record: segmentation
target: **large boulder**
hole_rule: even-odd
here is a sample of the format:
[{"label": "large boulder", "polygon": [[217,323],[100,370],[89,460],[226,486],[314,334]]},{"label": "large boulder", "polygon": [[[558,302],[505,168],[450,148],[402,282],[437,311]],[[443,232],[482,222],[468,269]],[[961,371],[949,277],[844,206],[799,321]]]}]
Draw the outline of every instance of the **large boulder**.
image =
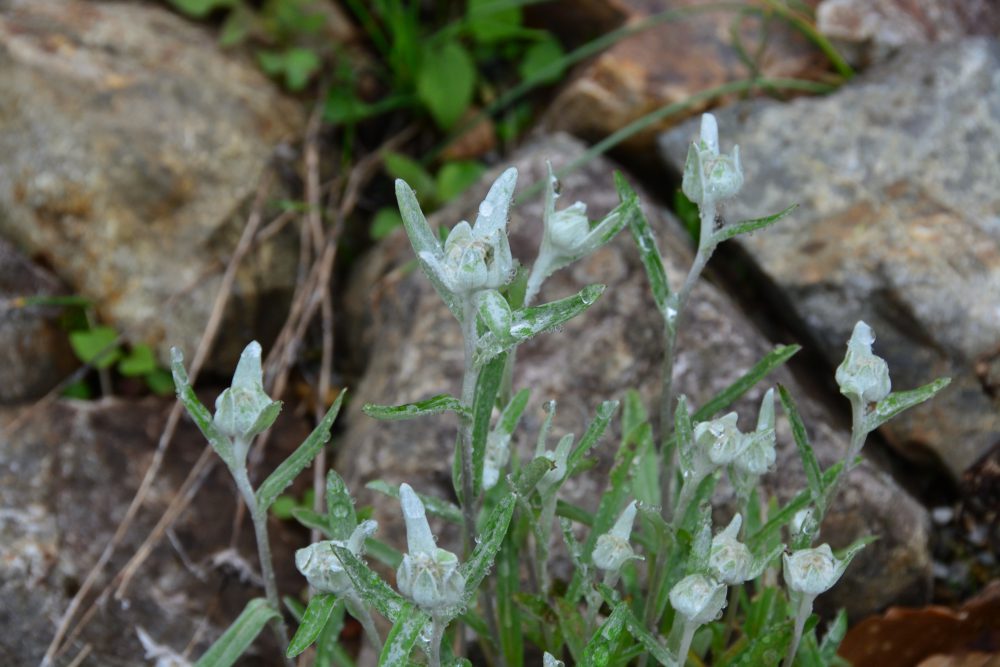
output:
[{"label": "large boulder", "polygon": [[[297,104],[282,95],[250,61],[222,53],[213,34],[151,4],[85,2],[81,0],[5,0],[0,18],[0,160],[0,234],[52,268],[72,291],[94,300],[102,319],[119,329],[132,341],[155,345],[166,362],[171,344],[191,350],[204,329],[225,264],[244,226],[249,202],[265,174],[276,146],[302,128],[303,114]],[[290,231],[257,247],[238,275],[215,363],[229,368],[247,339],[260,330],[265,299],[287,297],[295,281],[295,233]]]},{"label": "large boulder", "polygon": [[[458,394],[463,362],[459,326],[421,273],[409,270],[412,254],[406,237],[398,233],[377,246],[353,281],[353,316],[365,320],[359,343],[370,349],[370,362],[346,417],[347,432],[338,456],[338,466],[354,492],[374,505],[383,538],[402,548],[406,541],[397,503],[363,491],[364,484],[379,477],[395,484],[406,480],[418,490],[442,497],[453,497],[450,469],[457,420],[447,416],[400,422],[377,422],[360,413],[361,402],[395,404],[422,399],[443,392]],[[601,400],[622,398],[627,388],[637,388],[649,407],[658,396],[662,327],[631,237],[626,233],[590,257],[554,275],[544,286],[541,300],[561,299],[592,283],[608,284],[607,292],[584,314],[552,333],[540,335],[519,349],[514,385],[532,389],[531,401],[514,440],[522,459],[531,455],[542,418],[541,403],[558,399],[553,440],[564,432],[582,434]],[[877,468],[863,465],[850,475],[824,529],[824,539],[842,547],[863,534],[879,534],[881,539],[866,549],[849,571],[833,601],[859,616],[900,599],[915,601],[925,598],[929,586],[928,522],[925,510]],[[737,378],[773,347],[749,322],[732,300],[711,284],[703,282],[695,289],[689,316],[680,337],[676,373],[678,388],[696,407]],[[798,397],[821,459],[828,465],[842,455],[848,435],[824,404],[809,395],[786,368],[767,379],[768,386],[780,380]],[[580,198],[595,218],[617,205],[610,161],[597,159],[562,179],[563,206]],[[510,160],[519,170],[520,191],[544,179],[547,158],[558,168],[581,156],[584,146],[564,135],[556,135],[525,148]],[[688,241],[677,222],[667,211],[646,202],[645,209],[659,235],[673,286],[678,286],[691,259]],[[597,450],[598,467],[567,486],[567,499],[593,510],[602,493],[620,431],[617,418]],[[515,256],[532,262],[541,236],[541,199],[535,195],[512,208],[511,242]],[[769,489],[785,500],[805,484],[785,420],[779,422],[779,473],[768,476]],[[486,182],[434,217],[434,221],[450,225],[473,216],[487,186]],[[744,430],[752,428],[764,386],[757,387],[736,403]],[[440,531],[445,540],[455,533]]]},{"label": "large boulder", "polygon": [[[117,529],[151,461],[172,401],[151,398],[142,400],[58,401],[25,419],[24,411],[38,408],[0,409],[0,550],[0,662],[5,665],[38,665],[53,635],[60,618]],[[216,465],[193,500],[139,569],[124,599],[103,602],[54,664],[68,666],[81,651],[89,651],[87,664],[121,667],[143,664],[146,651],[138,633],[142,630],[154,644],[197,658],[238,615],[248,600],[263,595],[252,531],[247,520],[231,550],[237,494],[224,466]],[[206,444],[191,422],[183,419],[163,466],[131,528],[77,615],[77,620],[112,575],[119,572],[165,510]],[[271,534],[283,592],[293,594],[304,589],[305,581],[293,570],[293,551],[305,537],[272,520]],[[269,631],[264,632],[246,659],[248,665],[274,665],[278,655]],[[283,419],[280,436],[271,442],[276,457],[291,450],[285,445],[304,435],[301,428]]]},{"label": "large boulder", "polygon": [[[940,376],[951,376],[952,385],[933,400],[889,422],[880,432],[906,457],[937,460],[956,478],[1000,439],[1000,189],[1000,158],[995,148],[1000,142],[1000,41],[977,39],[954,44],[915,47],[828,97],[798,100],[786,105],[753,103],[719,113],[724,144],[739,143],[747,177],[742,195],[726,207],[726,217],[736,220],[798,203],[794,216],[766,232],[736,241],[781,294],[775,299],[787,305],[789,316],[801,320],[831,364],[838,363],[855,320],[865,319],[877,333],[876,352],[887,359],[895,389],[913,388]],[[679,171],[695,128],[692,123],[662,137],[662,159]]]},{"label": "large boulder", "polygon": [[64,294],[65,289],[54,275],[29,261],[10,244],[0,238],[0,405],[32,400],[46,393],[71,371],[76,364],[65,333],[59,326],[60,309],[47,305],[45,301]]}]

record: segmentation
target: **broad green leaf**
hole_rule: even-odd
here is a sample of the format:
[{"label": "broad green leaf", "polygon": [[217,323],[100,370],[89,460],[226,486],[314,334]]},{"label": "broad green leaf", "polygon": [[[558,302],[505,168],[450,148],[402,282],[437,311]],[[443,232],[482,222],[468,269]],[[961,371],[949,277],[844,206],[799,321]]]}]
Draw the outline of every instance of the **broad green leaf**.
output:
[{"label": "broad green leaf", "polygon": [[469,107],[472,101],[476,76],[476,67],[471,57],[464,47],[457,41],[448,41],[439,48],[428,48],[424,51],[416,81],[417,95],[440,128],[446,130],[455,125]]},{"label": "broad green leaf", "polygon": [[232,443],[229,438],[220,433],[215,426],[212,416],[204,405],[199,400],[189,382],[187,374],[183,364],[183,356],[177,348],[173,348],[171,352],[172,356],[172,371],[178,397],[184,405],[188,413],[206,439],[230,470],[234,470],[237,466]]},{"label": "broad green leaf", "polygon": [[464,315],[461,302],[441,281],[433,269],[421,257],[422,253],[429,253],[440,261],[444,261],[444,252],[441,244],[432,231],[422,211],[412,188],[402,178],[395,181],[395,189],[400,212],[406,232],[422,270],[456,318],[461,322]]},{"label": "broad green leaf", "polygon": [[557,82],[565,70],[561,65],[565,54],[560,44],[556,39],[549,37],[534,43],[526,50],[518,67],[518,71],[522,79],[527,80],[534,78],[539,84],[544,85]]},{"label": "broad green leaf", "polygon": [[365,603],[377,610],[380,614],[392,622],[396,621],[403,607],[407,602],[400,594],[395,591],[363,562],[348,549],[333,543],[331,547],[345,569],[355,588]]},{"label": "broad green leaf", "polygon": [[315,457],[330,438],[330,429],[339,412],[347,390],[342,390],[333,404],[320,423],[299,447],[272,472],[256,491],[256,500],[258,508],[262,512],[266,512],[274,501],[295,478],[304,469],[310,465]]},{"label": "broad green leaf", "polygon": [[640,258],[644,266],[654,299],[660,313],[665,319],[669,319],[668,312],[672,307],[671,292],[656,238],[648,221],[638,202],[638,197],[620,172],[615,172],[615,182],[618,195],[622,202],[631,200],[637,202],[629,219],[629,228],[640,254]]},{"label": "broad green leaf", "polygon": [[98,326],[85,330],[74,331],[69,334],[70,345],[77,357],[85,364],[92,364],[95,368],[102,369],[108,368],[120,359],[122,355],[121,349],[117,346],[118,334],[115,329],[105,326]]},{"label": "broad green leaf", "polygon": [[142,344],[134,344],[131,349],[118,363],[118,370],[122,375],[130,377],[142,376],[151,373],[157,369],[157,363],[153,351],[148,345]]},{"label": "broad green leaf", "polygon": [[462,405],[459,399],[447,394],[441,394],[421,401],[395,406],[387,406],[368,403],[364,405],[362,409],[365,414],[376,419],[391,421],[403,420],[438,414],[448,411],[456,412],[461,416],[468,416],[468,411]]},{"label": "broad green leaf", "polygon": [[509,339],[501,342],[490,331],[483,335],[478,342],[475,357],[475,365],[481,366],[503,352],[529,339],[535,335],[559,326],[589,308],[604,292],[605,285],[592,285],[583,289],[576,295],[535,307],[523,308],[515,311]]},{"label": "broad green leaf", "polygon": [[472,436],[473,494],[477,498],[481,492],[486,451],[486,446],[490,428],[490,420],[502,379],[506,361],[506,354],[500,354],[485,364],[479,373],[476,383],[472,413]]},{"label": "broad green leaf", "polygon": [[878,403],[873,412],[868,415],[865,421],[865,429],[871,432],[900,413],[929,399],[950,384],[950,378],[940,378],[932,382],[913,390],[901,392],[894,392]]},{"label": "broad green leaf", "polygon": [[478,542],[468,560],[460,566],[460,571],[466,580],[465,595],[465,602],[468,606],[473,602],[480,585],[491,567],[506,534],[515,507],[516,499],[515,494],[510,494],[498,503],[490,513],[482,530],[478,536]]},{"label": "broad green leaf", "polygon": [[601,403],[598,407],[594,418],[589,425],[586,431],[570,454],[567,461],[567,468],[571,474],[579,467],[584,457],[597,443],[606,430],[611,420],[619,406],[619,402],[615,400],[609,400]]},{"label": "broad green leaf", "polygon": [[778,346],[764,357],[741,377],[716,395],[695,412],[692,416],[693,421],[697,422],[706,421],[729,406],[771,372],[782,365],[802,348],[797,345]]},{"label": "broad green leaf", "polygon": [[299,627],[291,641],[286,652],[286,657],[292,658],[297,656],[308,648],[317,638],[329,620],[337,599],[335,595],[329,594],[318,594],[311,599],[301,620]]},{"label": "broad green leaf", "polygon": [[437,187],[434,177],[417,161],[405,155],[394,152],[386,152],[384,156],[385,169],[391,177],[404,180],[417,194],[418,200],[424,205],[432,205],[438,201],[437,192]]},{"label": "broad green leaf", "polygon": [[278,612],[269,606],[265,599],[258,598],[249,601],[241,614],[195,664],[195,667],[228,667],[236,662],[252,643],[266,624],[273,619],[281,618]]},{"label": "broad green leaf", "polygon": [[[461,509],[457,506],[447,501],[433,496],[417,493],[427,512],[456,524],[461,524],[463,520]],[[373,490],[397,499],[399,498],[399,486],[388,483],[382,480],[374,480],[366,483],[366,488]]]},{"label": "broad green leaf", "polygon": [[377,211],[369,229],[369,233],[372,240],[378,241],[388,236],[397,228],[403,226],[403,221],[397,209],[389,207],[384,207]]},{"label": "broad green leaf", "polygon": [[407,667],[409,663],[409,656],[418,640],[425,625],[430,621],[430,617],[424,612],[416,609],[408,602],[403,605],[382,649],[378,663],[379,667]]},{"label": "broad green leaf", "polygon": [[485,44],[489,44],[506,41],[519,36],[523,33],[521,8],[514,3],[495,0],[469,0],[467,6],[466,20],[469,29],[476,41]]},{"label": "broad green leaf", "polygon": [[341,540],[348,540],[358,523],[353,500],[344,481],[337,472],[331,469],[327,473],[325,488],[325,502],[327,510],[327,520],[330,539]]},{"label": "broad green leaf", "polygon": [[481,163],[470,161],[451,161],[441,167],[436,176],[436,189],[438,201],[443,204],[450,202],[456,198],[479,180],[486,169]]},{"label": "broad green leaf", "polygon": [[757,219],[745,220],[738,223],[726,225],[712,235],[711,244],[717,244],[742,234],[749,233],[763,229],[777,222],[788,215],[798,207],[798,204],[794,204],[773,215]]},{"label": "broad green leaf", "polygon": [[791,426],[792,434],[804,467],[808,487],[813,499],[820,511],[820,515],[825,514],[826,494],[822,482],[822,470],[811,445],[803,422],[793,399],[785,387],[779,384],[778,388],[781,404],[787,415]]}]

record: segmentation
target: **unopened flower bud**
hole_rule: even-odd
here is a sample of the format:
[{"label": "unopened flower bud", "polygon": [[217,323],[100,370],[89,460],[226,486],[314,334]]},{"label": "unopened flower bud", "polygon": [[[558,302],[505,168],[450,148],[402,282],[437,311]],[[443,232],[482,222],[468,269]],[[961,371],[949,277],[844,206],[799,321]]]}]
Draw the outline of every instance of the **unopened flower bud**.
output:
[{"label": "unopened flower bud", "polygon": [[741,454],[748,444],[746,436],[740,432],[737,426],[737,415],[734,411],[722,417],[708,422],[699,422],[694,429],[694,438],[697,446],[707,454],[712,463],[718,466],[729,464]]},{"label": "unopened flower bud", "polygon": [[671,604],[678,614],[684,618],[686,623],[701,625],[715,620],[726,605],[726,592],[727,588],[724,584],[704,575],[698,574],[692,574],[682,579],[670,590],[669,597]]},{"label": "unopened flower bud", "polygon": [[752,577],[754,566],[754,559],[748,547],[737,540],[742,521],[741,514],[736,514],[726,528],[713,538],[710,551],[709,565],[720,581],[729,585],[741,584]]},{"label": "unopened flower bud", "polygon": [[598,537],[592,556],[592,561],[596,567],[605,570],[616,572],[629,560],[642,558],[634,553],[629,541],[637,509],[635,500],[628,505],[609,532]]},{"label": "unopened flower bud", "polygon": [[459,562],[456,555],[446,550],[437,548],[427,520],[423,504],[407,483],[400,485],[400,499],[407,531],[408,552],[404,557],[397,571],[397,583],[400,591],[422,608],[431,612],[447,613],[461,606],[465,587],[465,579],[459,569]]},{"label": "unopened flower bud", "polygon": [[717,123],[713,115],[707,113],[702,116],[700,141],[691,145],[685,164],[682,185],[683,192],[691,201],[700,204],[719,201],[730,198],[739,192],[743,183],[743,175],[741,167],[738,146],[734,147],[732,155],[720,154]]},{"label": "unopened flower bud", "polygon": [[356,556],[363,556],[365,539],[374,533],[377,528],[377,521],[367,520],[358,525],[348,540],[328,540],[315,543],[296,551],[295,558],[296,567],[307,579],[312,587],[319,592],[341,595],[354,588],[353,584],[339,559],[332,548],[333,545],[349,549]]},{"label": "unopened flower bud", "polygon": [[[256,435],[270,427],[280,411],[281,403],[270,398],[264,390],[260,344],[254,341],[245,348],[238,363],[231,386],[217,398],[214,419],[215,426],[222,434],[236,440],[247,443]],[[245,461],[246,450],[240,452],[239,460]]]},{"label": "unopened flower bud", "polygon": [[830,589],[839,579],[845,570],[849,559],[841,561],[835,558],[828,544],[824,544],[816,548],[804,549],[783,556],[783,569],[785,581],[789,588],[793,591],[814,597]]},{"label": "unopened flower bud", "polygon": [[872,344],[875,339],[872,329],[863,321],[857,321],[847,346],[847,352],[843,361],[837,369],[835,377],[841,391],[844,395],[856,397],[867,403],[880,401],[890,393],[891,383],[886,362],[872,353]]}]

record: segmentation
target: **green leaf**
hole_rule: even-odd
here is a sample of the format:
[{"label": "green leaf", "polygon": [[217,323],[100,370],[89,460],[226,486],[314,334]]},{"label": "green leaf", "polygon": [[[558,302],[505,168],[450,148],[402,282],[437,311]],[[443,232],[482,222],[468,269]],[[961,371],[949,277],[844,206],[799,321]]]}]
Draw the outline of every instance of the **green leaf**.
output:
[{"label": "green leaf", "polygon": [[393,570],[397,570],[403,559],[403,554],[393,547],[379,540],[370,537],[365,540],[366,553],[379,562]]},{"label": "green leaf", "polygon": [[502,544],[512,517],[516,502],[515,494],[510,494],[502,499],[493,509],[490,513],[483,528],[478,537],[478,541],[474,550],[467,561],[460,566],[460,571],[466,580],[465,595],[465,604],[469,606],[473,602],[480,585],[491,567],[495,557]]},{"label": "green leaf", "polygon": [[144,380],[151,391],[158,396],[165,396],[175,391],[175,387],[170,372],[162,368],[157,368],[152,371],[144,375]]},{"label": "green leaf", "polygon": [[673,320],[668,315],[668,311],[673,308],[670,288],[655,235],[638,201],[638,197],[621,173],[615,171],[615,182],[619,197],[623,203],[630,200],[637,202],[629,219],[629,228],[640,254],[657,308],[665,320]]},{"label": "green leaf", "polygon": [[674,431],[677,444],[677,449],[682,471],[689,471],[694,469],[694,449],[693,424],[688,409],[686,396],[682,395],[677,399],[677,405],[675,411],[675,422]]},{"label": "green leaf", "polygon": [[529,339],[535,335],[559,326],[589,308],[604,293],[605,285],[592,285],[583,289],[576,295],[536,307],[524,308],[515,311],[511,328],[511,337],[506,341],[500,341],[490,331],[479,338],[475,357],[475,365],[481,366],[503,352]]},{"label": "green leaf", "polygon": [[512,435],[518,424],[530,398],[530,389],[524,388],[512,397],[510,401],[501,414],[494,429],[495,433],[504,437],[508,437]]},{"label": "green leaf", "polygon": [[506,41],[519,36],[523,33],[521,8],[512,3],[495,0],[469,0],[467,5],[466,20],[470,31],[477,42],[487,44]]},{"label": "green leaf", "polygon": [[372,240],[378,241],[388,236],[396,229],[403,225],[402,217],[399,215],[398,210],[389,207],[385,207],[378,210],[370,226],[369,233]]},{"label": "green leaf", "polygon": [[865,428],[870,432],[876,429],[880,426],[904,411],[930,399],[936,394],[950,384],[951,378],[940,378],[932,382],[913,390],[902,392],[893,392],[877,404],[873,412],[869,414],[865,420]]},{"label": "green leaf", "polygon": [[[313,510],[306,507],[295,505],[287,510],[287,516],[294,518],[299,524],[311,530],[316,530],[331,539],[329,523],[326,516],[318,513]],[[279,518],[283,518],[279,513],[278,509],[279,505],[283,499],[290,498],[287,496],[280,496],[272,506],[271,511]]]},{"label": "green leaf", "polygon": [[543,85],[557,82],[564,72],[563,59],[565,54],[560,43],[555,38],[547,37],[530,46],[525,53],[518,67],[519,74],[523,80],[531,80],[534,76],[536,82]]},{"label": "green leaf", "polygon": [[500,647],[508,667],[524,667],[524,645],[520,612],[514,600],[520,586],[520,564],[519,551],[510,530],[496,559],[496,572],[495,576],[498,626]]},{"label": "green leaf", "polygon": [[538,456],[526,465],[522,466],[521,470],[515,483],[515,491],[517,495],[523,498],[529,497],[537,484],[545,474],[556,467],[554,461],[544,456]]},{"label": "green leaf", "polygon": [[595,417],[591,422],[587,430],[570,454],[567,460],[567,469],[572,473],[579,467],[587,453],[594,447],[602,436],[619,406],[619,402],[615,400],[603,401],[598,407]]},{"label": "green leaf", "polygon": [[429,253],[440,261],[444,260],[443,248],[431,229],[422,211],[412,188],[402,179],[397,179],[395,183],[396,194],[403,223],[415,254],[423,271],[456,318],[461,322],[463,317],[463,309],[460,300],[441,281],[435,272],[421,257],[421,253]]},{"label": "green leaf", "polygon": [[337,599],[336,595],[328,594],[317,594],[310,600],[299,626],[286,651],[286,657],[293,658],[305,651],[317,638],[329,619]]},{"label": "green leaf", "polygon": [[799,204],[794,204],[775,214],[762,218],[749,220],[745,220],[735,224],[727,225],[713,234],[710,243],[717,244],[735,237],[742,234],[749,233],[766,228],[784,218],[797,208]]},{"label": "green leaf", "polygon": [[588,635],[588,630],[579,606],[562,597],[556,597],[551,607],[555,613],[558,623],[560,633],[574,661],[582,661],[586,646],[586,639]]},{"label": "green leaf", "polygon": [[468,108],[472,100],[476,75],[476,69],[471,57],[463,46],[456,41],[448,41],[441,47],[436,49],[430,48],[425,49],[417,75],[416,84],[418,97],[441,129],[450,129],[462,116]]},{"label": "green leaf", "polygon": [[92,392],[88,383],[83,380],[79,380],[68,385],[62,390],[61,394],[63,397],[75,399],[86,400],[92,398]]},{"label": "green leaf", "polygon": [[436,190],[439,203],[447,203],[455,199],[478,181],[486,169],[484,165],[473,161],[454,161],[446,163],[438,172],[436,179]]},{"label": "green leaf", "polygon": [[638,640],[648,654],[665,667],[672,667],[677,664],[674,657],[643,625],[636,617],[627,604],[623,602],[615,608],[616,612],[619,607],[624,608],[625,623],[628,630],[633,637]]},{"label": "green leaf", "polygon": [[189,382],[187,373],[183,365],[183,356],[177,348],[172,348],[172,370],[178,398],[184,405],[188,413],[213,449],[222,459],[230,470],[235,470],[238,464],[235,458],[232,441],[217,430],[212,417],[208,410],[199,400]]},{"label": "green leaf", "polygon": [[463,407],[459,399],[447,394],[440,394],[425,400],[397,406],[385,406],[368,403],[364,405],[362,409],[365,414],[376,419],[391,421],[403,420],[443,413],[447,411],[457,412],[461,416],[467,416],[470,412]]},{"label": "green leaf", "polygon": [[439,199],[437,195],[437,186],[434,178],[420,163],[405,155],[393,152],[388,152],[384,154],[385,171],[392,177],[404,180],[414,189],[421,204],[427,206],[433,206]]},{"label": "green leaf", "polygon": [[292,518],[292,510],[298,506],[298,502],[295,497],[288,495],[281,495],[276,500],[271,509],[273,515],[278,519],[285,520]]},{"label": "green leaf", "polygon": [[340,410],[346,391],[342,390],[339,395],[320,423],[299,447],[272,472],[256,491],[256,500],[259,511],[266,512],[273,502],[301,471],[311,464],[315,457],[330,438],[330,429]]},{"label": "green leaf", "polygon": [[142,376],[157,370],[157,363],[153,351],[148,345],[140,344],[132,345],[130,352],[121,359],[118,364],[118,370],[122,375],[130,377]]},{"label": "green leaf", "polygon": [[379,613],[392,622],[396,621],[407,602],[400,594],[395,591],[363,562],[348,549],[333,543],[331,547],[343,566],[359,594],[365,603],[376,609]]},{"label": "green leaf", "polygon": [[[427,512],[456,524],[461,524],[463,520],[461,509],[457,506],[447,501],[433,496],[417,493]],[[373,480],[365,484],[367,488],[394,498],[399,499],[399,486],[388,483],[382,480]]]},{"label": "green leaf", "polygon": [[807,481],[807,485],[813,500],[819,509],[821,517],[825,512],[826,498],[825,490],[822,484],[822,470],[809,441],[805,426],[794,401],[785,387],[779,384],[778,388],[781,404],[787,415],[790,423],[793,437],[803,464]]},{"label": "green leaf", "polygon": [[[812,494],[807,488],[798,494],[778,511],[770,513],[767,523],[756,532],[749,535],[745,542],[753,553],[757,553],[761,550],[761,546],[767,544],[771,536],[792,520],[795,514],[809,505],[812,499]],[[842,461],[831,466],[822,473],[822,487],[827,488],[834,484],[845,469],[844,462]]]},{"label": "green leaf", "polygon": [[214,10],[219,9],[236,6],[238,0],[169,0],[171,5],[183,13],[194,18],[204,18]]},{"label": "green leaf", "polygon": [[69,339],[71,347],[80,361],[86,364],[92,364],[95,368],[102,369],[108,368],[121,358],[122,353],[117,344],[118,334],[115,329],[105,326],[98,326],[86,330],[74,331],[69,334]]},{"label": "green leaf", "polygon": [[228,667],[234,664],[253,642],[264,626],[273,619],[281,618],[278,612],[269,606],[265,599],[257,598],[248,602],[242,613],[196,663],[194,667]]},{"label": "green leaf", "polygon": [[246,7],[237,5],[228,14],[220,30],[219,42],[222,47],[232,47],[244,42],[250,34],[254,26],[254,13]]},{"label": "green leaf", "polygon": [[379,657],[378,667],[408,667],[410,653],[418,640],[425,625],[430,621],[430,617],[423,611],[416,610],[412,604],[408,602],[403,605],[387,638]]},{"label": "green leaf", "polygon": [[327,511],[327,532],[332,540],[347,540],[353,532],[358,523],[353,500],[345,483],[338,473],[331,469],[327,474],[325,488],[325,500]]},{"label": "green leaf", "polygon": [[346,657],[343,650],[338,644],[344,621],[345,604],[343,599],[338,598],[327,622],[316,641],[316,657],[312,667],[331,667],[335,663],[341,666],[354,667],[353,661]]},{"label": "green leaf", "polygon": [[483,473],[488,435],[490,430],[490,421],[496,398],[502,381],[506,359],[506,354],[500,354],[485,364],[479,374],[476,382],[472,414],[472,439],[473,493],[474,497],[478,497],[482,488]]},{"label": "green leaf", "polygon": [[318,55],[310,49],[296,47],[292,47],[283,51],[267,50],[261,50],[257,52],[258,61],[261,67],[267,74],[277,77],[283,77],[285,85],[288,89],[294,92],[303,90],[321,66],[321,61]]},{"label": "green leaf", "polygon": [[730,405],[774,370],[782,365],[802,348],[798,345],[777,346],[741,377],[717,394],[697,410],[692,416],[694,422],[706,421]]},{"label": "green leaf", "polygon": [[848,629],[848,619],[846,610],[840,609],[834,620],[828,625],[827,630],[820,644],[820,654],[824,664],[828,665],[832,663],[837,654],[838,649],[845,636]]},{"label": "green leaf", "polygon": [[580,665],[584,667],[607,667],[611,662],[616,644],[626,628],[626,616],[627,608],[623,605],[618,605],[587,644]]}]

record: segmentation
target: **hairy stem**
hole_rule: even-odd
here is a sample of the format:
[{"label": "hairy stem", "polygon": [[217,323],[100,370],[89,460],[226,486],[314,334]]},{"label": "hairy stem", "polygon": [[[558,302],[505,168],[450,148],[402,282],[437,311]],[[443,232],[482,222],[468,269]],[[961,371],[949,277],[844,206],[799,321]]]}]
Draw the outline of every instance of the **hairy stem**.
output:
[{"label": "hairy stem", "polygon": [[813,601],[815,597],[803,594],[799,594],[800,598],[797,606],[794,626],[793,637],[783,663],[783,667],[792,667],[803,632],[804,625],[810,614],[811,614]]},{"label": "hairy stem", "polygon": [[[460,436],[462,463],[462,504],[465,540],[465,556],[469,555],[475,543],[475,524],[477,499],[473,497],[473,464],[472,419],[469,415],[460,419]],[[475,394],[475,389],[479,374],[474,364],[474,356],[477,342],[476,319],[477,315],[474,296],[467,296],[464,302],[463,315],[464,359],[465,366],[461,394],[461,403],[471,415]]]},{"label": "hairy stem", "polygon": [[[279,617],[273,620],[270,625],[282,649],[286,648],[289,643],[287,628],[281,613],[281,606],[278,592],[267,530],[267,510],[260,511],[257,505],[256,498],[245,467],[239,467],[231,471],[240,493],[251,515],[253,524],[262,577],[264,581],[266,597],[270,606],[278,613]],[[293,663],[287,657],[284,663],[290,667]]]}]

